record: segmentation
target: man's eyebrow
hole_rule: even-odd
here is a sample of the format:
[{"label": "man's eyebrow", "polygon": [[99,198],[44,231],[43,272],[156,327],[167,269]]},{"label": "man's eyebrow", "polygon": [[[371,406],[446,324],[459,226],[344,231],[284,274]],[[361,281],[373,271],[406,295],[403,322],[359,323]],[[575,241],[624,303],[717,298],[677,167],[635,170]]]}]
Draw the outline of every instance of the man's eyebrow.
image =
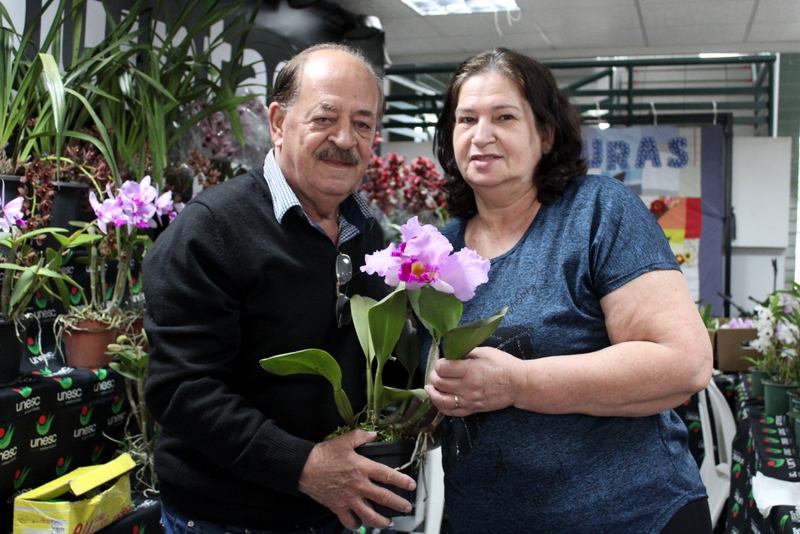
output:
[{"label": "man's eyebrow", "polygon": [[[319,105],[321,108],[327,111],[336,111],[337,109],[336,105],[328,102],[321,102]],[[367,109],[358,109],[357,114],[366,116],[372,118],[376,116],[375,112]]]}]

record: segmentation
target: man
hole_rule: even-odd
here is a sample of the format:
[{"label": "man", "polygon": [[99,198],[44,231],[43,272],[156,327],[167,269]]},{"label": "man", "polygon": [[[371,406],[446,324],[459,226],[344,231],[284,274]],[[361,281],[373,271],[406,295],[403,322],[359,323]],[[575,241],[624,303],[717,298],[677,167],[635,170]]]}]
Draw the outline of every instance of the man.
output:
[{"label": "man", "polygon": [[[159,238],[143,263],[148,316],[145,325],[151,344],[146,400],[162,429],[155,457],[167,533],[188,530],[237,534],[256,532],[342,532],[344,527],[357,530],[363,522],[384,529],[390,521],[373,510],[368,500],[409,512],[412,505],[374,482],[388,483],[408,490],[416,487],[412,478],[358,455],[353,449],[376,438],[372,433],[357,431],[323,442],[324,437],[341,423],[328,382],[314,375],[277,376],[260,369],[259,360],[272,355],[313,347],[331,352],[342,366],[344,388],[356,406],[365,396],[363,357],[350,318],[339,309],[346,296],[361,294],[379,298],[386,292],[380,280],[359,272],[365,255],[383,247],[382,232],[363,201],[354,192],[365,171],[384,104],[380,81],[373,68],[351,49],[331,44],[314,46],[293,58],[279,74],[269,110],[273,146],[262,168],[223,183],[197,196]],[[348,277],[346,255],[350,257],[352,277]]]}]

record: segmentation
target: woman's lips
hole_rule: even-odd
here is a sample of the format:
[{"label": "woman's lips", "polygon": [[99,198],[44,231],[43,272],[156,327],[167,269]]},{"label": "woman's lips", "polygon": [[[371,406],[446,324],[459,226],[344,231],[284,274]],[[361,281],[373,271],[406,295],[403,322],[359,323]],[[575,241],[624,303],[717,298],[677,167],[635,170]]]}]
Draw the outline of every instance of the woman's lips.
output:
[{"label": "woman's lips", "polygon": [[501,158],[501,156],[494,154],[480,154],[471,156],[470,161],[478,167],[484,167],[489,165]]}]

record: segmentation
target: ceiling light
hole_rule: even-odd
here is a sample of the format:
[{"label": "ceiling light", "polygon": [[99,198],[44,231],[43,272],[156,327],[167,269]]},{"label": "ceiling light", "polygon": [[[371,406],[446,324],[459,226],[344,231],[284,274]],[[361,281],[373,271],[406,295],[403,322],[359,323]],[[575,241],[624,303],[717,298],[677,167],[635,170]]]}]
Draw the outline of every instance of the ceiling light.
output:
[{"label": "ceiling light", "polygon": [[721,58],[725,58],[738,57],[742,54],[732,53],[701,53],[697,55],[701,58],[708,59]]},{"label": "ceiling light", "polygon": [[407,5],[423,16],[428,15],[467,14],[476,13],[487,13],[501,11],[519,11],[520,9],[514,0],[401,0]]}]

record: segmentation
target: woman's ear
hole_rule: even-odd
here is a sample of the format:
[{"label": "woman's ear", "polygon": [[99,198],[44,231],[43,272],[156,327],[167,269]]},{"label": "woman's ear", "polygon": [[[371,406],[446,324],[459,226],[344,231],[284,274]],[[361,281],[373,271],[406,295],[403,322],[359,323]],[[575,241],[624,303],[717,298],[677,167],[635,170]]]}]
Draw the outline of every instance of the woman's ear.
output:
[{"label": "woman's ear", "polygon": [[548,125],[544,125],[541,129],[542,145],[542,154],[548,154],[552,150],[554,142],[554,131],[553,127]]}]

